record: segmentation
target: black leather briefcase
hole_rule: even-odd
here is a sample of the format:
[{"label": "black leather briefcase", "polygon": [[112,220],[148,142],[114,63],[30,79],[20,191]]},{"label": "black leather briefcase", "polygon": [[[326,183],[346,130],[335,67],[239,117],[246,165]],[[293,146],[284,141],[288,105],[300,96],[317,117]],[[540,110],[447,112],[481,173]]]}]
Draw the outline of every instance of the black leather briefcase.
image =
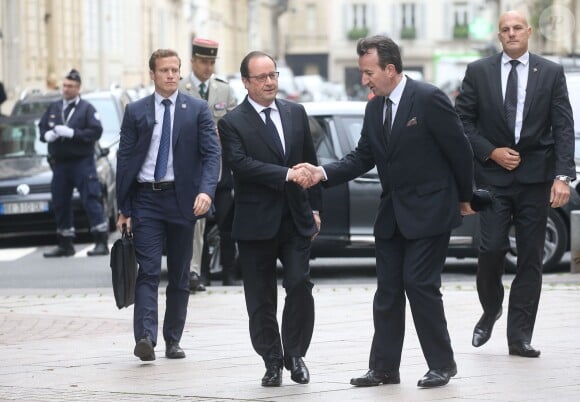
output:
[{"label": "black leather briefcase", "polygon": [[128,234],[124,224],[121,238],[116,240],[112,247],[110,255],[110,265],[112,272],[112,282],[115,300],[116,304],[119,309],[130,306],[134,303],[135,291],[135,287],[138,267],[133,242],[132,235]]}]

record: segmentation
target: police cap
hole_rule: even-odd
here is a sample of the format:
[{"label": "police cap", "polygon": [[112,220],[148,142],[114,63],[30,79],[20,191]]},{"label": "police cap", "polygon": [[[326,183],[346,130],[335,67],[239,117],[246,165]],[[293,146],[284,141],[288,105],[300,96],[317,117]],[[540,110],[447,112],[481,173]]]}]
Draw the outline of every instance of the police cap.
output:
[{"label": "police cap", "polygon": [[79,72],[75,69],[73,68],[65,77],[66,79],[78,82],[80,85],[81,81],[81,78]]}]

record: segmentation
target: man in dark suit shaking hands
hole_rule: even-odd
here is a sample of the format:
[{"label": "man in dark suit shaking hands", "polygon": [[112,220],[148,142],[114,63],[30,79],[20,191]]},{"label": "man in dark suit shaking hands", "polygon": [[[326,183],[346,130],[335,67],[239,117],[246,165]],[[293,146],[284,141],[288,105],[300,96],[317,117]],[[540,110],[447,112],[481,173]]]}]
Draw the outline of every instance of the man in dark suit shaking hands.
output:
[{"label": "man in dark suit shaking hands", "polygon": [[508,354],[537,358],[541,352],[530,346],[539,302],[542,279],[542,263],[548,207],[557,208],[567,203],[570,195],[569,182],[575,178],[573,117],[562,67],[528,51],[528,43],[532,30],[524,16],[515,11],[508,11],[500,16],[498,37],[503,47],[503,52],[470,64],[467,68],[461,91],[456,101],[456,109],[462,120],[475,155],[475,178],[477,185],[494,193],[493,207],[481,212],[481,231],[477,277],[477,287],[483,313],[474,330],[472,344],[477,348],[489,340],[495,321],[501,316],[504,293],[502,282],[505,255],[509,248],[508,234],[510,226],[514,224],[518,251],[517,272],[510,289],[507,325]]},{"label": "man in dark suit shaking hands", "polygon": [[[305,169],[295,170],[290,167],[301,162],[318,163],[305,111],[302,105],[276,98],[278,87],[278,74],[275,61],[266,53],[255,51],[248,54],[241,63],[241,76],[248,93],[244,101],[220,120],[218,125],[225,161],[233,171],[235,200],[232,237],[238,241],[239,261],[242,270],[246,304],[250,322],[250,334],[253,347],[265,362],[266,372],[262,379],[261,386],[280,386],[282,381],[282,366],[290,369],[292,381],[303,384],[309,382],[309,372],[303,360],[311,340],[314,322],[314,305],[309,264],[311,238],[318,233],[320,225],[319,210],[321,203],[320,188],[315,187],[307,191],[299,185],[309,173]],[[277,319],[277,287],[276,264],[278,258],[283,265],[283,285],[286,291],[286,298],[282,317],[281,336]]]},{"label": "man in dark suit shaking hands", "polygon": [[206,102],[178,91],[180,60],[176,52],[168,49],[159,49],[152,54],[149,63],[150,75],[155,85],[154,94],[127,105],[121,127],[117,166],[117,198],[119,213],[117,224],[120,231],[124,224],[133,236],[139,270],[136,285],[134,315],[135,355],[144,361],[155,360],[154,348],[157,342],[158,310],[157,302],[163,247],[166,243],[168,279],[163,335],[166,345],[165,354],[167,358],[184,358],[185,354],[179,344],[185,323],[189,296],[189,267],[192,256],[193,227],[197,218],[204,215],[211,206],[219,174],[220,149],[211,113]]},{"label": "man in dark suit shaking hands", "polygon": [[440,286],[451,230],[461,224],[461,216],[474,213],[469,204],[472,196],[472,152],[457,115],[446,95],[434,86],[413,80],[404,75],[399,47],[389,38],[381,35],[358,40],[357,49],[363,85],[369,87],[375,95],[367,104],[360,140],[356,149],[341,160],[321,167],[298,165],[310,169],[313,183],[324,179],[323,185],[331,186],[356,178],[376,165],[383,190],[374,228],[378,287],[374,297],[373,310],[375,332],[370,353],[369,370],[364,376],[350,380],[354,386],[370,386],[400,383],[399,371],[405,328],[405,304],[408,297],[417,333],[429,370],[418,382],[419,387],[433,387],[445,385],[457,372],[445,317]]}]

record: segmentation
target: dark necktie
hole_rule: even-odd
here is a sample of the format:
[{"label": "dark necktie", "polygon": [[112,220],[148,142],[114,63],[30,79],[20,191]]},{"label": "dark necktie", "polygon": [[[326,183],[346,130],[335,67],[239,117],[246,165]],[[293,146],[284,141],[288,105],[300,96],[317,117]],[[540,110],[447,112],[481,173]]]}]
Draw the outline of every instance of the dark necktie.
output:
[{"label": "dark necktie", "polygon": [[385,138],[387,145],[390,139],[391,130],[392,118],[392,104],[393,102],[389,99],[391,98],[386,98],[385,103],[386,101],[386,109],[385,118],[383,124],[383,130]]},{"label": "dark necktie", "polygon": [[201,82],[199,86],[199,93],[202,99],[207,100],[207,92],[205,88],[205,83],[203,82]]},{"label": "dark necktie", "polygon": [[162,103],[165,107],[162,127],[162,131],[158,151],[154,174],[154,179],[157,183],[166,175],[169,153],[171,142],[171,123],[170,106],[172,102],[168,99],[164,99]]},{"label": "dark necktie", "polygon": [[265,115],[265,119],[266,131],[272,136],[278,150],[283,157],[284,151],[280,137],[275,125],[270,117],[271,108],[265,108],[261,111],[263,111]]},{"label": "dark necktie", "polygon": [[515,126],[517,106],[518,92],[518,74],[516,68],[520,62],[517,60],[511,60],[510,62],[512,66],[507,79],[504,103],[504,111],[506,120],[511,134],[515,136]]},{"label": "dark necktie", "polygon": [[68,121],[69,116],[71,112],[75,106],[75,102],[70,102],[66,107],[64,110],[63,115],[63,124],[66,124]]}]

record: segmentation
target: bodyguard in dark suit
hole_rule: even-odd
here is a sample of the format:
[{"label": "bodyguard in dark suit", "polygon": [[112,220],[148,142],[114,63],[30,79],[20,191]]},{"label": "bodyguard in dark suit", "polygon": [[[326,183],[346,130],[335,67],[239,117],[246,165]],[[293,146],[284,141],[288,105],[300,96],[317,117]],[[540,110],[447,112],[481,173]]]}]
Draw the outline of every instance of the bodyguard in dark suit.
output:
[{"label": "bodyguard in dark suit", "polygon": [[516,275],[511,285],[507,324],[508,353],[528,357],[537,357],[541,353],[530,345],[538,307],[542,280],[542,262],[548,207],[557,208],[567,203],[570,195],[569,182],[575,178],[573,118],[562,66],[528,52],[528,40],[531,35],[531,28],[524,17],[516,11],[508,11],[500,17],[498,37],[503,47],[502,53],[471,63],[467,68],[461,92],[456,101],[456,108],[461,118],[475,155],[475,179],[478,186],[494,192],[493,207],[481,213],[481,234],[477,278],[477,287],[484,314],[474,328],[472,344],[476,347],[483,345],[490,338],[494,323],[501,316],[504,291],[502,280],[504,259],[509,246],[508,234],[511,224],[515,226],[518,255]]},{"label": "bodyguard in dark suit", "polygon": [[[219,121],[218,129],[222,143],[225,161],[232,169],[234,177],[235,204],[232,237],[238,241],[240,266],[242,270],[247,310],[249,315],[251,340],[255,350],[263,359],[267,369],[262,381],[262,386],[280,386],[282,381],[282,364],[291,371],[292,380],[299,383],[309,383],[309,372],[303,360],[311,340],[314,322],[314,305],[309,267],[311,239],[319,231],[320,221],[318,214],[321,203],[320,188],[314,188],[307,191],[294,182],[301,180],[300,174],[309,174],[304,170],[292,170],[292,166],[301,162],[316,163],[316,156],[305,111],[301,105],[276,98],[278,82],[275,60],[263,52],[251,52],[242,61],[240,71],[248,95],[243,102]],[[281,261],[283,268],[283,285],[286,291],[286,299],[282,319],[282,331],[281,338],[277,318],[277,288],[276,259]]]},{"label": "bodyguard in dark suit", "polygon": [[408,298],[416,330],[429,370],[418,382],[419,387],[433,387],[447,384],[457,371],[445,317],[440,286],[451,230],[461,224],[462,215],[474,213],[469,205],[472,194],[472,152],[457,115],[445,94],[432,85],[412,80],[404,75],[399,47],[388,37],[375,36],[359,40],[357,47],[363,86],[368,86],[376,96],[367,105],[360,139],[356,149],[340,161],[320,167],[308,167],[313,175],[313,183],[323,179],[325,186],[336,185],[360,176],[376,165],[383,189],[374,228],[376,243],[376,265],[378,286],[374,297],[373,312],[375,332],[371,348],[368,372],[361,377],[351,379],[351,385],[360,386],[400,383],[399,371],[405,328],[405,305]]},{"label": "bodyguard in dark suit", "polygon": [[167,358],[184,358],[185,354],[179,345],[185,323],[189,293],[189,265],[192,257],[193,227],[196,219],[206,213],[211,205],[219,174],[220,150],[212,117],[206,101],[193,98],[178,91],[180,60],[176,52],[166,49],[154,51],[149,61],[150,75],[155,85],[155,94],[127,105],[121,128],[117,170],[117,199],[119,210],[118,229],[126,224],[133,237],[139,269],[136,286],[134,317],[135,355],[145,361],[155,360],[154,348],[157,342],[158,310],[157,300],[163,247],[166,239],[168,280],[163,331]]}]

